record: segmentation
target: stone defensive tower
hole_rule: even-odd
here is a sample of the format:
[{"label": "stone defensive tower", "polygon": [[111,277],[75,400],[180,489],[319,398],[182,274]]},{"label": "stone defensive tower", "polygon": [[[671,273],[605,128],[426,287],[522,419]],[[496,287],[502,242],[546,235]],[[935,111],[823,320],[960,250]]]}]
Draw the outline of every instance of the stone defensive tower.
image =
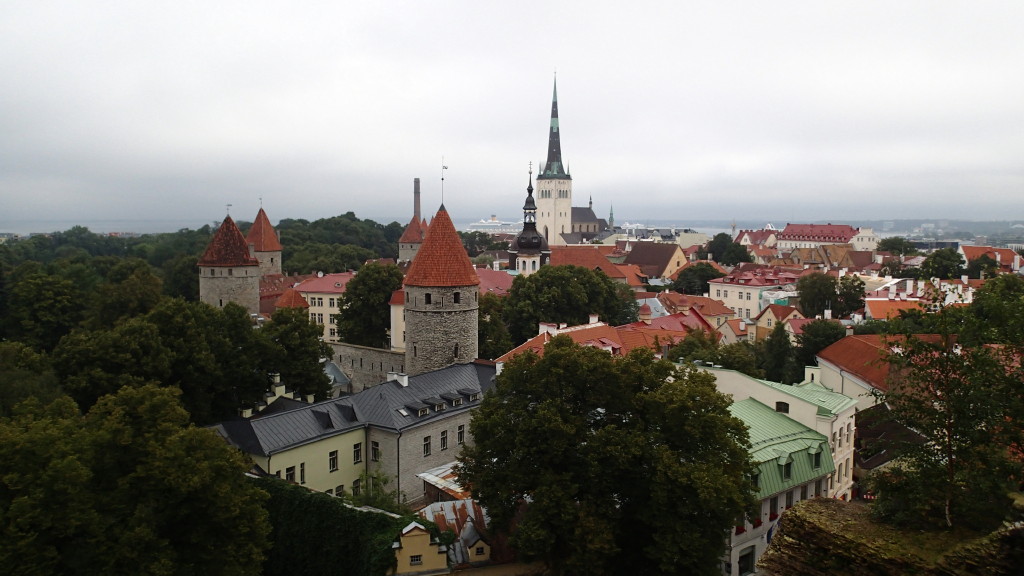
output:
[{"label": "stone defensive tower", "polygon": [[404,279],[406,328],[405,369],[410,376],[454,365],[472,362],[478,356],[478,333],[479,279],[443,204],[427,229],[423,242]]},{"label": "stone defensive tower", "polygon": [[250,252],[249,244],[231,217],[227,216],[214,235],[198,263],[200,300],[206,303],[219,308],[231,301],[243,306],[249,313],[259,313],[259,291],[260,263]]},{"label": "stone defensive tower", "polygon": [[275,229],[271,224],[265,212],[261,207],[255,220],[246,237],[246,241],[253,251],[253,254],[259,263],[260,275],[282,274],[282,247]]},{"label": "stone defensive tower", "polygon": [[426,232],[427,226],[426,221],[422,218],[420,210],[420,178],[414,178],[414,214],[399,240],[399,262],[411,262],[422,244]]}]

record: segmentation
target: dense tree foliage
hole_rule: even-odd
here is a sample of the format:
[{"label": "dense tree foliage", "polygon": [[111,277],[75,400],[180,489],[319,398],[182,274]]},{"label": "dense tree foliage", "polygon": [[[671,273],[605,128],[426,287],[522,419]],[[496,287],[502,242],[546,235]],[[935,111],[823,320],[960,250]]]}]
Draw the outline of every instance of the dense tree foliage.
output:
[{"label": "dense tree foliage", "polygon": [[926,257],[920,268],[921,273],[924,278],[931,278],[948,279],[959,278],[964,272],[964,260],[954,248],[943,248],[935,251]]},{"label": "dense tree foliage", "polygon": [[702,259],[712,259],[726,266],[732,266],[744,262],[751,262],[752,258],[745,247],[735,242],[730,234],[722,232],[717,234],[704,246],[699,249],[697,253],[698,257]]},{"label": "dense tree foliage", "polygon": [[915,245],[908,239],[901,237],[888,237],[880,240],[877,245],[876,250],[882,252],[888,252],[894,255],[905,256],[910,256],[919,253]]},{"label": "dense tree foliage", "polygon": [[470,422],[475,444],[464,449],[457,473],[489,511],[494,528],[511,531],[510,542],[524,558],[542,560],[553,574],[717,574],[725,543],[724,532],[754,506],[746,427],[728,413],[729,398],[717,392],[711,374],[655,360],[649,350],[639,348],[624,358],[616,358],[599,349],[579,346],[561,335],[547,345],[542,358],[529,352],[510,360]]},{"label": "dense tree foliage", "polygon": [[797,290],[799,294],[799,302],[798,307],[805,318],[812,318],[823,315],[825,309],[832,310],[837,302],[837,283],[836,278],[820,272],[816,272],[801,277],[797,283]]},{"label": "dense tree foliage", "polygon": [[833,312],[833,318],[841,318],[846,317],[864,308],[865,296],[865,283],[859,276],[849,274],[840,278],[837,283],[837,291],[836,302]]},{"label": "dense tree foliage", "polygon": [[330,381],[323,369],[323,363],[333,355],[331,347],[322,340],[323,331],[320,325],[310,321],[305,309],[295,308],[282,308],[273,313],[272,322],[262,329],[270,342],[270,365],[274,367],[283,382],[302,396],[313,396],[318,400],[327,399]]},{"label": "dense tree foliage", "polygon": [[964,272],[971,278],[977,279],[990,278],[997,276],[999,273],[999,265],[994,259],[987,255],[983,255],[968,262]]},{"label": "dense tree foliage", "polygon": [[766,379],[776,382],[791,384],[801,381],[803,377],[803,365],[798,363],[793,345],[783,323],[777,323],[767,338],[761,343],[762,349],[759,354],[760,366],[764,373]]},{"label": "dense tree foliage", "polygon": [[703,295],[709,293],[709,280],[725,276],[726,275],[707,262],[701,262],[686,267],[678,276],[671,286],[671,290],[685,294],[694,295]]},{"label": "dense tree foliage", "polygon": [[479,306],[478,337],[478,354],[480,358],[494,360],[514,347],[507,327],[502,319],[505,302],[504,298],[491,293],[487,293],[480,297]]},{"label": "dense tree foliage", "polygon": [[340,298],[340,309],[337,316],[338,334],[342,341],[352,344],[373,347],[384,347],[387,341],[390,324],[390,310],[389,303],[392,293],[402,287],[403,275],[396,265],[375,263],[366,264],[346,285],[345,291]]},{"label": "dense tree foliage", "polygon": [[709,364],[732,370],[738,371],[756,378],[764,378],[764,373],[759,367],[758,348],[747,341],[721,345],[716,337],[703,330],[696,330],[689,333],[684,340],[669,350],[668,358],[677,362]]},{"label": "dense tree foliage", "polygon": [[468,232],[460,231],[458,233],[470,258],[475,258],[483,252],[491,250],[507,250],[509,246],[509,242],[498,240],[492,235],[487,232],[479,231],[472,231]]},{"label": "dense tree foliage", "polygon": [[188,425],[188,417],[171,390],[146,385],[138,389],[127,388],[103,398],[83,417],[70,399],[62,398],[45,407],[36,399],[21,405],[10,419],[0,419],[0,455],[5,467],[0,481],[0,562],[10,574],[251,574],[262,562],[269,529],[262,503],[267,496],[244,476],[250,465],[213,432]]},{"label": "dense tree foliage", "polygon": [[924,340],[913,337],[903,340],[889,357],[892,375],[888,390],[877,395],[889,405],[892,419],[923,436],[922,441],[900,443],[889,447],[900,458],[894,467],[872,476],[874,489],[878,496],[874,510],[881,516],[901,524],[920,525],[967,526],[977,528],[992,528],[1001,520],[1009,506],[1009,492],[1022,471],[1020,458],[1021,432],[1024,427],[1024,409],[1020,386],[1023,376],[1017,356],[985,347],[962,347],[946,332],[937,340]]},{"label": "dense tree foliage", "polygon": [[[385,225],[367,219],[363,220],[356,217],[354,213],[349,212],[342,215],[311,221],[283,218],[275,228],[280,234],[284,252],[282,257],[286,269],[300,273],[307,273],[311,270],[294,267],[293,264],[306,263],[306,258],[301,255],[307,245],[316,246],[327,246],[328,248],[312,248],[311,252],[318,252],[325,258],[332,252],[329,247],[346,245],[362,248],[381,258],[398,258],[398,240],[404,230],[403,226],[396,222]],[[351,268],[358,268],[358,262],[356,266],[346,266],[339,269],[324,269],[325,272],[339,272]],[[339,258],[339,253],[334,253],[332,257]]]},{"label": "dense tree foliage", "polygon": [[602,272],[576,266],[543,266],[535,273],[526,276],[520,275],[515,278],[505,303],[504,318],[513,342],[519,344],[536,335],[541,322],[563,323],[577,325],[587,323],[590,314],[597,314],[602,321],[614,326],[636,321],[638,305],[632,294],[624,284],[615,283]]},{"label": "dense tree foliage", "polygon": [[819,352],[828,346],[840,340],[846,336],[846,330],[842,324],[837,321],[821,319],[804,324],[802,328],[802,334],[797,336],[797,345],[794,351],[796,364],[800,367],[817,365],[816,356]]}]

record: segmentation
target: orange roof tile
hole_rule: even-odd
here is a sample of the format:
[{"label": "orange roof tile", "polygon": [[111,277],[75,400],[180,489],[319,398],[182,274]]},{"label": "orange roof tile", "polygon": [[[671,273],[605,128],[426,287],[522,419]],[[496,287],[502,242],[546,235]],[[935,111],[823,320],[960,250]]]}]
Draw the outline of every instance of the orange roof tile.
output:
[{"label": "orange roof tile", "polygon": [[865,299],[865,307],[868,317],[874,319],[890,319],[899,316],[899,312],[903,310],[922,310],[924,302],[917,300],[909,300]]},{"label": "orange roof tile", "polygon": [[246,237],[246,242],[254,246],[255,251],[260,252],[269,252],[282,251],[283,249],[279,241],[276,231],[270,222],[263,208],[260,208],[256,218]]},{"label": "orange roof tile", "polygon": [[308,308],[309,304],[299,292],[293,288],[288,288],[283,295],[279,297],[275,303],[275,309],[282,308]]},{"label": "orange roof tile", "polygon": [[342,273],[336,273],[320,275],[308,279],[296,286],[296,289],[303,293],[314,293],[339,294],[344,293],[348,282],[357,274],[353,272],[344,272]]},{"label": "orange roof tile", "polygon": [[611,253],[615,247],[602,245],[585,245],[583,246],[555,246],[551,247],[550,265],[572,265],[584,267],[593,270],[601,270],[611,279],[626,279],[626,274],[608,259],[606,255]]},{"label": "orange roof tile", "polygon": [[414,215],[401,236],[399,240],[400,243],[422,243],[426,228],[422,226],[419,220]]},{"label": "orange roof tile", "polygon": [[247,241],[231,217],[227,216],[221,225],[215,232],[206,250],[198,262],[198,266],[228,267],[245,266],[259,266],[257,259],[250,255]]},{"label": "orange roof tile", "polygon": [[[901,336],[884,337],[880,335],[852,335],[844,338],[830,345],[817,354],[818,357],[856,376],[865,382],[882,391],[888,391],[889,365],[885,358],[891,350],[890,346],[905,341],[905,337]],[[930,342],[938,342],[941,336],[928,334],[916,334],[915,338]]]},{"label": "orange roof tile", "polygon": [[412,286],[433,287],[477,286],[481,282],[473,266],[446,210],[442,204],[427,230],[423,242],[411,264],[403,284]]}]

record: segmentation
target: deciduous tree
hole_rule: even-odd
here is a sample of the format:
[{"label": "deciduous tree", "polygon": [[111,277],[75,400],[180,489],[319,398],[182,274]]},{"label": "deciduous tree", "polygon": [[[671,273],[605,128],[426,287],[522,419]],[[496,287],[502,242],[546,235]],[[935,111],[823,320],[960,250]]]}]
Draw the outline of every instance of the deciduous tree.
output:
[{"label": "deciduous tree", "polygon": [[686,267],[678,276],[671,286],[672,291],[693,295],[702,295],[709,293],[709,280],[725,276],[726,275],[710,264],[705,262],[701,262]]},{"label": "deciduous tree", "polygon": [[375,263],[366,264],[346,285],[346,288],[340,299],[340,309],[337,317],[339,338],[343,341],[352,344],[373,347],[383,347],[386,343],[390,322],[390,308],[388,304],[393,292],[402,287],[403,275],[396,265]]},{"label": "deciduous tree", "polygon": [[547,344],[542,359],[529,352],[508,361],[494,389],[486,395],[470,424],[475,443],[464,450],[459,463],[459,479],[471,487],[499,529],[512,530],[510,541],[523,557],[543,560],[553,574],[683,574],[716,573],[725,544],[724,532],[753,505],[746,427],[726,411],[731,400],[716,391],[712,375],[685,367],[677,372],[669,362],[655,360],[649,350],[639,349],[624,358],[615,358],[600,349],[579,346],[563,335]]},{"label": "deciduous tree", "polygon": [[811,318],[822,315],[825,309],[834,310],[838,303],[837,290],[837,282],[834,277],[818,272],[800,277],[797,283],[797,290],[799,294],[799,308],[804,317]]},{"label": "deciduous tree", "polygon": [[964,268],[964,260],[954,248],[943,248],[936,251],[926,257],[920,268],[922,273],[925,278],[934,278],[945,279],[958,278],[963,274]]}]

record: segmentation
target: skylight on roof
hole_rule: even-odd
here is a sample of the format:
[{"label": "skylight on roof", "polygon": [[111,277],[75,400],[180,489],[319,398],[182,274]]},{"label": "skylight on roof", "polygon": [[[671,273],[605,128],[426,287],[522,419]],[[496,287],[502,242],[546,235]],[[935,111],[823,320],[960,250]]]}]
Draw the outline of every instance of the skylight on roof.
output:
[{"label": "skylight on roof", "polygon": [[409,413],[403,408],[398,408],[397,410],[399,414],[403,416],[404,417],[408,417],[409,415]]}]

